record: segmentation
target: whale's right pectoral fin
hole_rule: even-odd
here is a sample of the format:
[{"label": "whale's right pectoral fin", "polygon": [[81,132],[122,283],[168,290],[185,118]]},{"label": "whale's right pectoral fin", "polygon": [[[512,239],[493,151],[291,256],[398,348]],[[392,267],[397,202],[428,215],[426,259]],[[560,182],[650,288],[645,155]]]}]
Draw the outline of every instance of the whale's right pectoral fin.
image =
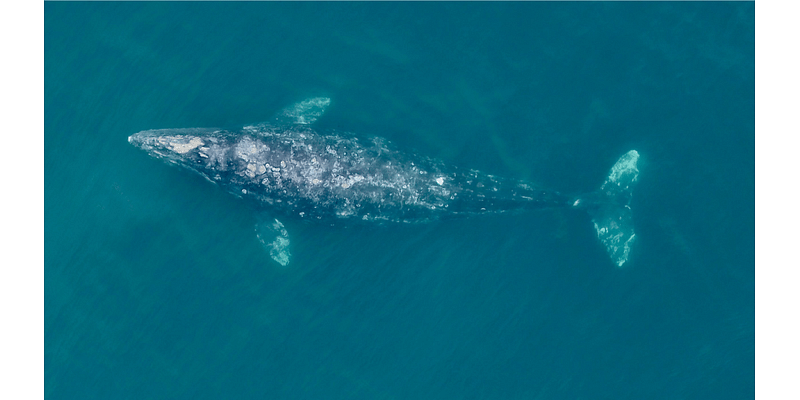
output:
[{"label": "whale's right pectoral fin", "polygon": [[622,267],[628,260],[635,235],[630,204],[632,189],[638,178],[638,172],[637,164],[639,156],[637,150],[632,150],[620,157],[611,169],[608,177],[600,189],[598,198],[599,204],[590,210],[598,238],[605,247],[612,260],[618,267]]},{"label": "whale's right pectoral fin", "polygon": [[265,248],[269,253],[271,258],[285,268],[289,264],[291,255],[289,247],[290,243],[288,232],[280,221],[272,218],[260,217],[255,227],[258,240]]},{"label": "whale's right pectoral fin", "polygon": [[283,124],[312,124],[323,114],[330,103],[330,99],[326,97],[310,98],[290,106],[280,111],[272,121]]}]

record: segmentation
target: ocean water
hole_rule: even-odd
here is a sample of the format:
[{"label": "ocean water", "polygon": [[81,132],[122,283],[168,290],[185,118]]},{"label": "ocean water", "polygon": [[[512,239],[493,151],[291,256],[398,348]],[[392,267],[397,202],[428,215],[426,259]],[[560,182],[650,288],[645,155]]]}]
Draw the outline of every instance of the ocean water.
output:
[{"label": "ocean water", "polygon": [[[752,398],[754,394],[754,3],[71,3],[45,3],[45,396],[50,399],[635,399]],[[488,216],[420,225],[325,226],[284,219],[292,239],[293,262],[285,269],[273,262],[255,238],[253,207],[195,175],[160,163],[127,143],[128,135],[146,129],[236,125],[263,121],[285,106],[312,96],[329,96],[333,102],[316,127],[387,138],[399,147],[462,167],[535,182],[571,195],[597,189],[615,160],[631,148],[641,153],[639,182],[631,202],[638,237],[629,264],[620,270],[609,261],[586,214],[571,210]]]}]

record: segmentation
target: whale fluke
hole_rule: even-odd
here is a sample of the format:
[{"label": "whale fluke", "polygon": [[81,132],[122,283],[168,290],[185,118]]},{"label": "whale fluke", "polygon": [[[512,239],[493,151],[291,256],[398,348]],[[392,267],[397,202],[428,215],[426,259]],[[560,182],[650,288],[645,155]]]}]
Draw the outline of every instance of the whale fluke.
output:
[{"label": "whale fluke", "polygon": [[[639,172],[637,166],[639,154],[636,150],[631,150],[619,158],[611,169],[607,178],[599,190],[591,196],[590,204],[586,207],[591,216],[599,239],[605,247],[612,260],[618,267],[622,267],[628,260],[635,236],[630,205],[633,185],[637,182]],[[579,203],[584,199],[576,201],[575,206]]]}]

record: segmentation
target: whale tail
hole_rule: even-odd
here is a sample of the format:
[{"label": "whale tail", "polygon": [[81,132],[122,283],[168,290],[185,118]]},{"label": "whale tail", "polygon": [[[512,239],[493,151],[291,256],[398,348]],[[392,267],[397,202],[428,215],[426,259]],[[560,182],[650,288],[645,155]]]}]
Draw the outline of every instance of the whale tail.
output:
[{"label": "whale tail", "polygon": [[637,166],[639,155],[636,150],[631,150],[619,158],[611,169],[607,178],[598,191],[590,194],[576,201],[573,206],[586,209],[591,216],[598,238],[604,246],[612,260],[618,267],[622,267],[628,260],[635,235],[630,204],[633,186],[637,180],[639,172]]}]

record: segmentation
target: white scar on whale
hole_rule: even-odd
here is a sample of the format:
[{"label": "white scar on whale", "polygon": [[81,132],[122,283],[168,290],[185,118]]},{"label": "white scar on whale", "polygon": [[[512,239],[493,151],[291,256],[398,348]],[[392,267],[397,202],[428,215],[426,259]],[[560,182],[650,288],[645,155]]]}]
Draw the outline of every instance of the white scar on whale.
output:
[{"label": "white scar on whale", "polygon": [[386,140],[377,137],[363,140],[349,133],[316,131],[312,126],[330,104],[330,98],[318,97],[300,102],[284,109],[269,121],[233,129],[201,128],[146,130],[130,136],[128,141],[152,156],[193,171],[237,196],[257,203],[264,211],[256,225],[257,237],[278,264],[287,266],[291,259],[289,234],[284,225],[274,216],[287,216],[312,221],[359,223],[416,223],[481,214],[560,208],[582,209],[590,214],[598,238],[615,265],[621,267],[628,262],[635,236],[630,205],[632,189],[638,178],[638,151],[630,150],[617,160],[599,189],[579,196],[568,196],[530,182],[499,177],[474,170],[461,169],[431,158],[400,151]]}]

